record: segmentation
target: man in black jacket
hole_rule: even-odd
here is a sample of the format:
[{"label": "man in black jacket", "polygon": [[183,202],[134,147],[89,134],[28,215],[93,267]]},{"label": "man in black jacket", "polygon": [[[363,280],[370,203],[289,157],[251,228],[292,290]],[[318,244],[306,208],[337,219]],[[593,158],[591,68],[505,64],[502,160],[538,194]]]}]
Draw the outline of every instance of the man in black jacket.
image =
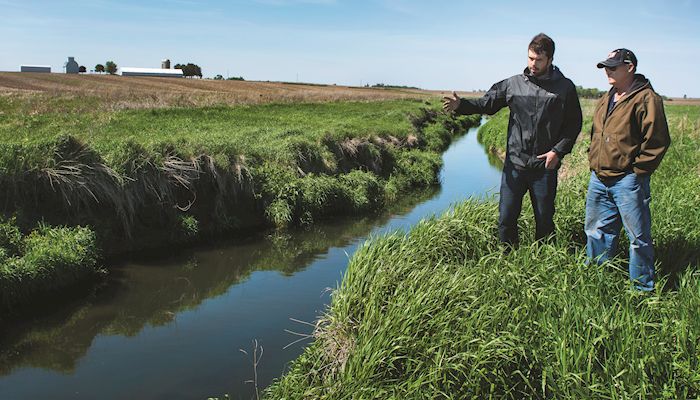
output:
[{"label": "man in black jacket", "polygon": [[529,191],[536,222],[536,240],[547,237],[554,232],[553,216],[555,211],[554,203],[557,184],[557,173],[563,157],[570,152],[581,129],[582,121],[581,108],[574,84],[561,73],[552,63],[555,47],[553,40],[542,32],[534,37],[528,47],[528,66],[522,74],[516,75],[494,84],[481,99],[462,99],[453,92],[452,96],[443,98],[443,110],[460,114],[493,114],[507,106],[510,110],[510,115],[507,136],[507,148],[500,191],[499,216],[499,237],[502,242],[514,245],[518,244],[518,230],[517,221],[521,211],[523,195]]}]

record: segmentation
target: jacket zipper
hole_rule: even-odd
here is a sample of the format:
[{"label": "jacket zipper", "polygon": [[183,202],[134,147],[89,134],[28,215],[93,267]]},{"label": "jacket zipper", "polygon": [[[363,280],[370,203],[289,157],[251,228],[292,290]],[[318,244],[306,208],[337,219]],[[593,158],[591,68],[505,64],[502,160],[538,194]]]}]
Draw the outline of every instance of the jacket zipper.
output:
[{"label": "jacket zipper", "polygon": [[[532,152],[537,153],[537,132],[539,121],[539,115],[540,117],[539,108],[539,95],[538,90],[539,86],[535,84],[530,80],[528,80],[528,96],[530,95],[534,85],[535,95],[535,118],[533,122],[532,131]],[[528,161],[528,166],[529,164],[530,158]]]}]

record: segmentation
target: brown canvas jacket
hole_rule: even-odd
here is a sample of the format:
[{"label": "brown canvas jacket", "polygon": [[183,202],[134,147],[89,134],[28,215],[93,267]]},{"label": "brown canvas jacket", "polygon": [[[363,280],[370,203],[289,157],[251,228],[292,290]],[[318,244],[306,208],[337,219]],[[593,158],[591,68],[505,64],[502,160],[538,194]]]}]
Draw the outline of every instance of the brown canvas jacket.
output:
[{"label": "brown canvas jacket", "polygon": [[651,174],[659,165],[671,142],[662,99],[653,89],[650,83],[643,75],[637,74],[631,92],[620,100],[608,115],[608,106],[612,91],[598,102],[594,111],[589,152],[590,169],[601,179],[619,177],[631,171],[641,175]]}]

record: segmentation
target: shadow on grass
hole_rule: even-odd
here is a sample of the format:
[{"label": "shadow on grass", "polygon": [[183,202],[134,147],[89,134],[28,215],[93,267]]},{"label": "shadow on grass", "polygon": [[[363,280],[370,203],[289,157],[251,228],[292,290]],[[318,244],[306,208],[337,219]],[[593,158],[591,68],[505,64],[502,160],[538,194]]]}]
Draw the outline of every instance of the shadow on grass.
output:
[{"label": "shadow on grass", "polygon": [[687,271],[697,271],[700,266],[700,240],[687,240],[683,238],[677,238],[672,241],[659,243],[655,246],[657,264],[659,267],[657,274],[663,276],[667,276],[668,279],[664,287],[664,291],[675,290],[679,287],[680,279]]}]

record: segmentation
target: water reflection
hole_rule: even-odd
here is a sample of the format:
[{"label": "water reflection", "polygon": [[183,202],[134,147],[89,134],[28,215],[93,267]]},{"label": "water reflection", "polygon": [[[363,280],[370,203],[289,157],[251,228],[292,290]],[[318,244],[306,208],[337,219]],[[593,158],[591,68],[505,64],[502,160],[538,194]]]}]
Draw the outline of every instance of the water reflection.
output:
[{"label": "water reflection", "polygon": [[223,295],[230,287],[247,279],[253,271],[277,271],[285,275],[291,275],[307,267],[333,247],[346,247],[354,240],[368,235],[375,226],[385,224],[389,219],[407,213],[416,205],[431,198],[438,192],[438,188],[430,188],[405,197],[380,215],[359,218],[343,217],[332,222],[322,222],[308,228],[259,235],[248,239],[241,243],[240,239],[218,242],[205,247],[181,251],[170,257],[153,261],[133,260],[113,267],[105,287],[89,299],[57,315],[25,321],[4,330],[0,335],[0,374],[6,375],[16,368],[29,366],[69,373],[74,371],[78,360],[85,354],[96,336],[101,335],[135,336],[147,326],[155,327],[172,323],[176,314],[199,306],[203,300]]}]

